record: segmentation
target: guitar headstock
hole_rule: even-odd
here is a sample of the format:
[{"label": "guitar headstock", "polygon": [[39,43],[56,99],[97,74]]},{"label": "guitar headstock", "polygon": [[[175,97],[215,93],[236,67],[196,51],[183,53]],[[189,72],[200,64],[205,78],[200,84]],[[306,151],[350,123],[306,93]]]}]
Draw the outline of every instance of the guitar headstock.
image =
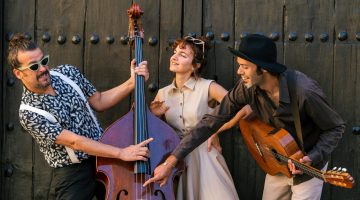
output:
[{"label": "guitar headstock", "polygon": [[130,8],[129,8],[127,12],[129,17],[129,28],[128,32],[129,40],[132,42],[136,36],[142,38],[143,38],[143,31],[140,22],[140,18],[142,14],[143,16],[144,11],[140,8],[139,4],[135,3],[134,2]]},{"label": "guitar headstock", "polygon": [[346,173],[346,169],[342,168],[344,169],[338,168],[340,169],[335,168],[333,169],[328,171],[323,174],[324,176],[325,181],[333,185],[340,186],[338,187],[352,188],[355,183],[355,181],[353,177],[347,172]]}]

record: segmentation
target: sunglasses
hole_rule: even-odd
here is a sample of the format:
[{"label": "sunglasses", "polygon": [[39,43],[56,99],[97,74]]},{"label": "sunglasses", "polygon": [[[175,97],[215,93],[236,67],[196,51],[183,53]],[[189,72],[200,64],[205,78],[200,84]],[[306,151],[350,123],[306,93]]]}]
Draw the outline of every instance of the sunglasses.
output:
[{"label": "sunglasses", "polygon": [[42,66],[46,66],[49,62],[49,55],[45,55],[40,61],[33,63],[27,66],[16,68],[21,71],[28,69],[33,70],[31,71],[36,71],[40,68],[40,64]]},{"label": "sunglasses", "polygon": [[204,60],[204,58],[205,42],[203,40],[197,39],[191,36],[187,36],[183,38],[187,41],[193,42],[191,43],[198,45],[202,45],[203,58]]}]

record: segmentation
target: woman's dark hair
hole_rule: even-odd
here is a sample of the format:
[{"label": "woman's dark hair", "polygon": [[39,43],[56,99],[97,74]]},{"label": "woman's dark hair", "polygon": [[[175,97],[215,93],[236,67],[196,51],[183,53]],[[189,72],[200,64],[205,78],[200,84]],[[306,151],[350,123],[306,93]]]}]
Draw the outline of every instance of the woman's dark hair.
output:
[{"label": "woman's dark hair", "polygon": [[210,42],[207,38],[203,36],[196,38],[188,36],[176,40],[172,46],[174,50],[179,46],[182,50],[187,45],[191,48],[194,53],[194,58],[192,62],[194,66],[199,63],[200,67],[195,70],[193,74],[194,77],[197,78],[201,72],[202,68],[206,66],[207,55],[207,51],[211,48]]}]

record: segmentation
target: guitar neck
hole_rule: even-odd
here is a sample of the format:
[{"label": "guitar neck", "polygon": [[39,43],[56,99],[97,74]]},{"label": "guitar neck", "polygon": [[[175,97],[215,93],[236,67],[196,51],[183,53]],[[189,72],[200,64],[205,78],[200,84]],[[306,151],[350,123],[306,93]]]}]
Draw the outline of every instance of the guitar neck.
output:
[{"label": "guitar neck", "polygon": [[323,172],[317,169],[299,162],[295,160],[277,153],[273,152],[272,152],[275,157],[279,160],[287,164],[289,159],[293,162],[296,167],[300,169],[306,174],[310,176],[315,177],[324,181],[325,183],[326,181],[323,174],[324,174]]}]

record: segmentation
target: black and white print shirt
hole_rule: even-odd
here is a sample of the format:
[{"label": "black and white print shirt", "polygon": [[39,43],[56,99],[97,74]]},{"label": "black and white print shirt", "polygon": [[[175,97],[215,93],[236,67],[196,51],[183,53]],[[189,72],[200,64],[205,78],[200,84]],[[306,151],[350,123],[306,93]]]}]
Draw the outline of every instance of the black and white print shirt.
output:
[{"label": "black and white print shirt", "polygon": [[[29,132],[39,145],[41,153],[44,153],[45,158],[51,167],[57,168],[72,164],[70,159],[64,146],[56,144],[55,141],[58,135],[65,129],[97,141],[100,138],[102,131],[98,129],[99,123],[95,124],[84,101],[72,86],[65,82],[59,76],[51,76],[51,84],[57,94],[54,96],[46,94],[37,94],[30,91],[24,87],[21,103],[40,109],[47,111],[55,117],[57,121],[55,123],[50,121],[43,116],[28,110],[20,110],[19,113],[20,123],[28,133]],[[64,65],[51,69],[51,71],[56,71],[61,73],[69,78],[77,84],[87,98],[93,95],[96,91],[95,87],[84,77],[76,67],[68,65]],[[75,154],[80,161],[87,159],[89,157],[86,153],[79,151],[75,151]]]}]

